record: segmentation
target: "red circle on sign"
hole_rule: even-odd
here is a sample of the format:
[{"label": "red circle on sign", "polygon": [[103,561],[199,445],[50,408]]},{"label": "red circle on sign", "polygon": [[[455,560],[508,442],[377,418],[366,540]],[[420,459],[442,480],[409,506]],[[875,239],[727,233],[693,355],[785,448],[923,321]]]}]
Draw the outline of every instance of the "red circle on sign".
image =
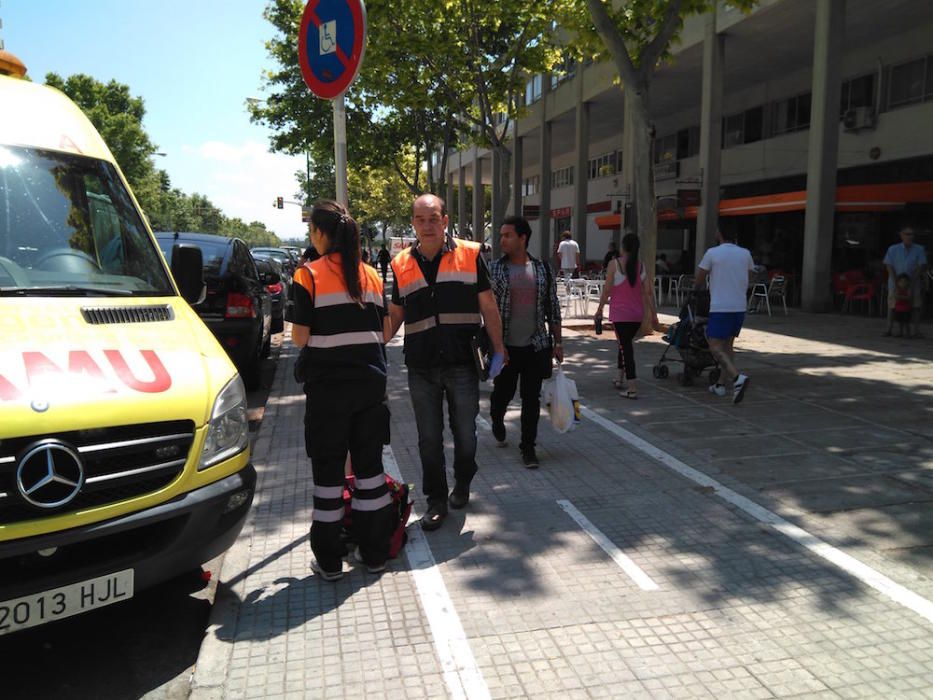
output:
[{"label": "red circle on sign", "polygon": [[315,76],[312,70],[307,49],[307,39],[309,28],[317,32],[320,21],[316,13],[321,0],[310,0],[304,10],[299,32],[299,64],[304,81],[315,96],[324,99],[334,99],[344,93],[357,76],[360,69],[365,48],[366,20],[365,8],[363,0],[343,0],[351,14],[354,28],[353,45],[350,55],[345,55],[338,47],[344,67],[343,72],[334,81],[324,81]]}]

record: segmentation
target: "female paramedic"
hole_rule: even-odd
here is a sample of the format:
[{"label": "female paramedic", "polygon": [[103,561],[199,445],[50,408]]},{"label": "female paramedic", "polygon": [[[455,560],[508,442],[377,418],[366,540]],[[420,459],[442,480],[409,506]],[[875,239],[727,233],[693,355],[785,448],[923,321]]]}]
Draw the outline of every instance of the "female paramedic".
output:
[{"label": "female paramedic", "polygon": [[306,451],[311,460],[314,485],[310,542],[314,559],[310,567],[326,581],[336,581],[343,577],[342,559],[348,552],[341,536],[344,513],[344,466],[348,451],[352,462],[356,487],[351,501],[353,536],[360,545],[355,557],[373,574],[385,569],[391,532],[394,525],[392,506],[382,465],[382,445],[388,442],[389,412],[386,403],[385,307],[382,281],[374,268],[361,263],[360,236],[358,225],[341,204],[325,199],[314,204],[310,227],[310,241],[321,257],[295,271],[292,341],[302,350],[295,376],[304,382],[306,396],[305,431]]}]

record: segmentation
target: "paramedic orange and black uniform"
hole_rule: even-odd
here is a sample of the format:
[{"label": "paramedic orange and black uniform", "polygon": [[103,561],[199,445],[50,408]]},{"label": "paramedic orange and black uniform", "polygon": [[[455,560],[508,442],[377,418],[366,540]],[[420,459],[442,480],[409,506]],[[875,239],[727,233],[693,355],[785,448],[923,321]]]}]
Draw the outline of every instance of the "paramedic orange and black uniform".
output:
[{"label": "paramedic orange and black uniform", "polygon": [[430,507],[442,513],[447,513],[448,486],[444,461],[443,436],[443,402],[446,395],[451,429],[454,439],[454,490],[468,494],[469,485],[477,470],[475,421],[479,408],[479,380],[471,348],[471,340],[480,327],[479,294],[491,288],[488,271],[478,243],[448,237],[444,248],[430,261],[419,252],[417,244],[400,252],[391,262],[394,278],[392,303],[404,309],[404,351],[408,374],[409,390],[416,419],[423,476],[423,489]]},{"label": "paramedic orange and black uniform", "polygon": [[382,463],[382,445],[388,442],[389,412],[386,403],[386,360],[383,331],[385,304],[382,282],[375,268],[361,263],[359,267],[362,305],[349,298],[340,265],[340,253],[331,253],[295,271],[293,323],[310,327],[309,341],[302,351],[306,356],[304,377],[306,394],[305,435],[307,455],[311,458],[314,483],[311,547],[317,561],[325,571],[341,570],[341,559],[347,552],[341,538],[345,459],[349,450],[357,486],[352,501],[354,534],[364,561],[373,566],[386,562],[394,521]]}]

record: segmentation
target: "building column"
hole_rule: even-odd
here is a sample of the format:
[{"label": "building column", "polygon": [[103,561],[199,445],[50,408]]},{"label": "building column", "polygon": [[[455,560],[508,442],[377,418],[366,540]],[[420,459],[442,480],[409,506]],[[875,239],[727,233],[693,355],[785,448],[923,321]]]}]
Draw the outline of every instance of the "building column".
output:
[{"label": "building column", "polygon": [[547,98],[550,91],[551,78],[550,74],[543,74],[542,79],[542,94],[540,102],[540,141],[539,162],[540,166],[539,185],[539,213],[538,217],[540,242],[540,256],[542,260],[554,262],[553,247],[551,237],[551,190],[550,185],[551,167],[551,143],[552,127],[551,123],[547,118]]},{"label": "building column", "polygon": [[589,104],[583,101],[583,88],[584,84],[582,63],[578,63],[575,76],[577,101],[575,125],[576,162],[574,177],[575,197],[572,217],[574,237],[580,248],[581,265],[585,266],[587,261],[587,213],[588,191],[589,115]]},{"label": "building column", "polygon": [[479,157],[478,148],[474,146],[473,173],[473,208],[472,217],[473,241],[483,242],[484,210],[484,193],[482,181],[482,162]]},{"label": "building column", "polygon": [[[517,216],[523,216],[522,196],[523,180],[523,138],[516,136],[513,141],[512,166],[512,197],[510,201],[510,213]],[[517,132],[517,122],[514,127]]]},{"label": "building column", "polygon": [[460,237],[465,237],[465,233],[467,226],[467,210],[466,187],[466,170],[462,163],[462,152],[460,158],[461,162],[458,171],[458,225]]},{"label": "building column", "polygon": [[807,192],[805,220],[802,288],[802,306],[807,311],[829,311],[832,307],[830,282],[832,245],[834,228],[839,131],[839,108],[841,92],[841,64],[845,26],[845,0],[817,0],[813,68],[811,114],[808,149]]},{"label": "building column", "polygon": [[498,258],[500,253],[499,230],[501,222],[497,217],[503,202],[504,193],[501,189],[503,164],[502,159],[498,151],[494,149],[491,152],[491,207],[490,217],[491,235],[491,243],[493,259]]},{"label": "building column", "polygon": [[720,195],[722,135],[722,113],[724,37],[718,34],[716,23],[717,12],[715,8],[705,16],[704,56],[702,74],[701,123],[701,138],[699,160],[701,179],[701,196],[697,222],[696,257],[701,257],[706,250],[715,244],[718,226]]}]

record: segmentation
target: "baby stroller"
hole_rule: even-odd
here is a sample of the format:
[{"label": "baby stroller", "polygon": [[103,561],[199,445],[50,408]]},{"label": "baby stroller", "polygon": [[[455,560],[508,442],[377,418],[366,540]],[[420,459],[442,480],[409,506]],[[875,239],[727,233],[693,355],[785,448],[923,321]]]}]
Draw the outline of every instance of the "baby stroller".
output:
[{"label": "baby stroller", "polygon": [[[700,377],[706,369],[710,369],[708,377],[710,385],[716,384],[721,376],[721,372],[717,362],[710,351],[706,335],[706,328],[710,302],[708,290],[694,290],[687,298],[679,313],[679,321],[671,325],[663,338],[668,344],[658,362],[652,369],[654,378],[665,378],[669,376],[669,369],[666,363],[673,362],[682,362],[684,366],[683,371],[676,376],[682,386],[692,385],[694,378]],[[676,348],[681,359],[667,358],[671,348]]]}]

